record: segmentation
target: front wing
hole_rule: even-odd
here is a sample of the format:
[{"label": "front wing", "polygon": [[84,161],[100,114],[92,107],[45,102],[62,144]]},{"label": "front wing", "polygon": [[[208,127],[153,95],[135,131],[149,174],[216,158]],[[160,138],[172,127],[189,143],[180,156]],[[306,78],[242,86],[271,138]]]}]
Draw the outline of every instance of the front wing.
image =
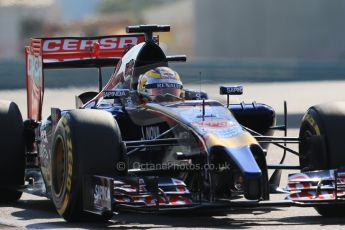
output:
[{"label": "front wing", "polygon": [[130,176],[105,177],[92,175],[84,177],[83,184],[83,196],[84,210],[90,212],[102,215],[123,210],[129,211],[146,212],[163,212],[197,210],[206,211],[217,210],[223,211],[237,209],[251,209],[277,207],[287,207],[292,206],[309,207],[334,204],[345,204],[345,169],[339,169],[337,170],[327,170],[290,174],[288,180],[288,184],[285,190],[289,193],[285,200],[277,201],[221,200],[216,200],[211,202],[200,199],[198,194],[192,194],[182,180],[175,178],[151,176],[140,177]]}]

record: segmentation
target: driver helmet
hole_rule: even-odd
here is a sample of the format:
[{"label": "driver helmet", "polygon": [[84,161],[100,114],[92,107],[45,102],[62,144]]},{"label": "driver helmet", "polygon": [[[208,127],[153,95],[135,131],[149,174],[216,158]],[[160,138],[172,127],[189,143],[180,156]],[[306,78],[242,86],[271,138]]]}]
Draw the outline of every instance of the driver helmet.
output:
[{"label": "driver helmet", "polygon": [[183,85],[181,81],[178,73],[170,68],[166,67],[156,67],[139,76],[137,89],[140,94],[147,96],[153,100],[158,96],[171,96],[180,99],[182,95],[183,91],[182,92]]}]

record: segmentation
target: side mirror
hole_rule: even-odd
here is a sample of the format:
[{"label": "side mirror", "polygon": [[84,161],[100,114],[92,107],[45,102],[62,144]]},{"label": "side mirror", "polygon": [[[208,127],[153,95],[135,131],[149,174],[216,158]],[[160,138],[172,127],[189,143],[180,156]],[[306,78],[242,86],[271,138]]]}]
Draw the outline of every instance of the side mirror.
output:
[{"label": "side mirror", "polygon": [[230,95],[242,95],[243,93],[243,86],[220,86],[220,95],[227,95],[227,107],[229,107],[230,99],[229,100]]},{"label": "side mirror", "polygon": [[220,86],[220,95],[242,95],[243,93],[243,86]]}]

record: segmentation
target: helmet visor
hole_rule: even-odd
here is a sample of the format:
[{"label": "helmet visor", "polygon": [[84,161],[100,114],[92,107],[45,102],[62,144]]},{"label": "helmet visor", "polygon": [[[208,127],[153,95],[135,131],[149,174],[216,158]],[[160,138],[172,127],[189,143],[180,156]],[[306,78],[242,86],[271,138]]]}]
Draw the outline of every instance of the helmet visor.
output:
[{"label": "helmet visor", "polygon": [[177,97],[181,97],[182,89],[183,86],[180,84],[174,83],[170,83],[164,82],[166,83],[160,83],[150,84],[146,85],[146,93],[151,96],[155,96],[160,95],[170,94]]},{"label": "helmet visor", "polygon": [[147,94],[150,96],[156,96],[160,95],[165,96],[163,95],[169,94],[180,98],[182,93],[182,91],[181,89],[171,88],[152,88],[147,90]]}]

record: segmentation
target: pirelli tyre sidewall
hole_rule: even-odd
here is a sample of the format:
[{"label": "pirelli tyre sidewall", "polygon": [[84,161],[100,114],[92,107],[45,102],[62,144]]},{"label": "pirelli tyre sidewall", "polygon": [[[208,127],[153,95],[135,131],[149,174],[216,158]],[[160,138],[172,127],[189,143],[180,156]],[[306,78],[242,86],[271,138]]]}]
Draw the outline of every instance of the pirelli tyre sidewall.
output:
[{"label": "pirelli tyre sidewall", "polygon": [[18,200],[21,196],[23,192],[15,191],[15,188],[24,184],[25,158],[24,129],[23,121],[22,116],[18,107],[14,102],[0,100],[0,126],[1,130],[0,135],[0,144],[1,148],[0,153],[0,186],[1,184],[0,193],[0,202],[12,202]]},{"label": "pirelli tyre sidewall", "polygon": [[58,212],[61,216],[66,215],[66,209],[72,210],[72,207],[66,207],[71,205],[69,201],[72,195],[72,187],[73,165],[73,149],[70,125],[67,117],[63,117],[57,128],[55,132],[52,150],[52,197],[56,208]]},{"label": "pirelli tyre sidewall", "polygon": [[[299,151],[302,157],[299,158],[300,164],[302,167],[302,171],[306,171],[323,169],[327,169],[327,154],[325,149],[324,134],[324,130],[320,116],[315,108],[311,106],[308,110],[304,116],[301,123],[299,135],[302,141],[299,145]],[[314,139],[314,141],[311,141],[312,136]]]},{"label": "pirelli tyre sidewall", "polygon": [[54,135],[52,149],[52,166],[51,170],[52,182],[52,198],[58,213],[68,221],[84,221],[93,220],[88,213],[83,212],[82,195],[83,194],[82,187],[83,176],[88,175],[104,175],[106,176],[117,175],[116,164],[122,157],[121,137],[118,125],[110,113],[104,111],[90,110],[73,110],[64,115],[58,123]]}]

